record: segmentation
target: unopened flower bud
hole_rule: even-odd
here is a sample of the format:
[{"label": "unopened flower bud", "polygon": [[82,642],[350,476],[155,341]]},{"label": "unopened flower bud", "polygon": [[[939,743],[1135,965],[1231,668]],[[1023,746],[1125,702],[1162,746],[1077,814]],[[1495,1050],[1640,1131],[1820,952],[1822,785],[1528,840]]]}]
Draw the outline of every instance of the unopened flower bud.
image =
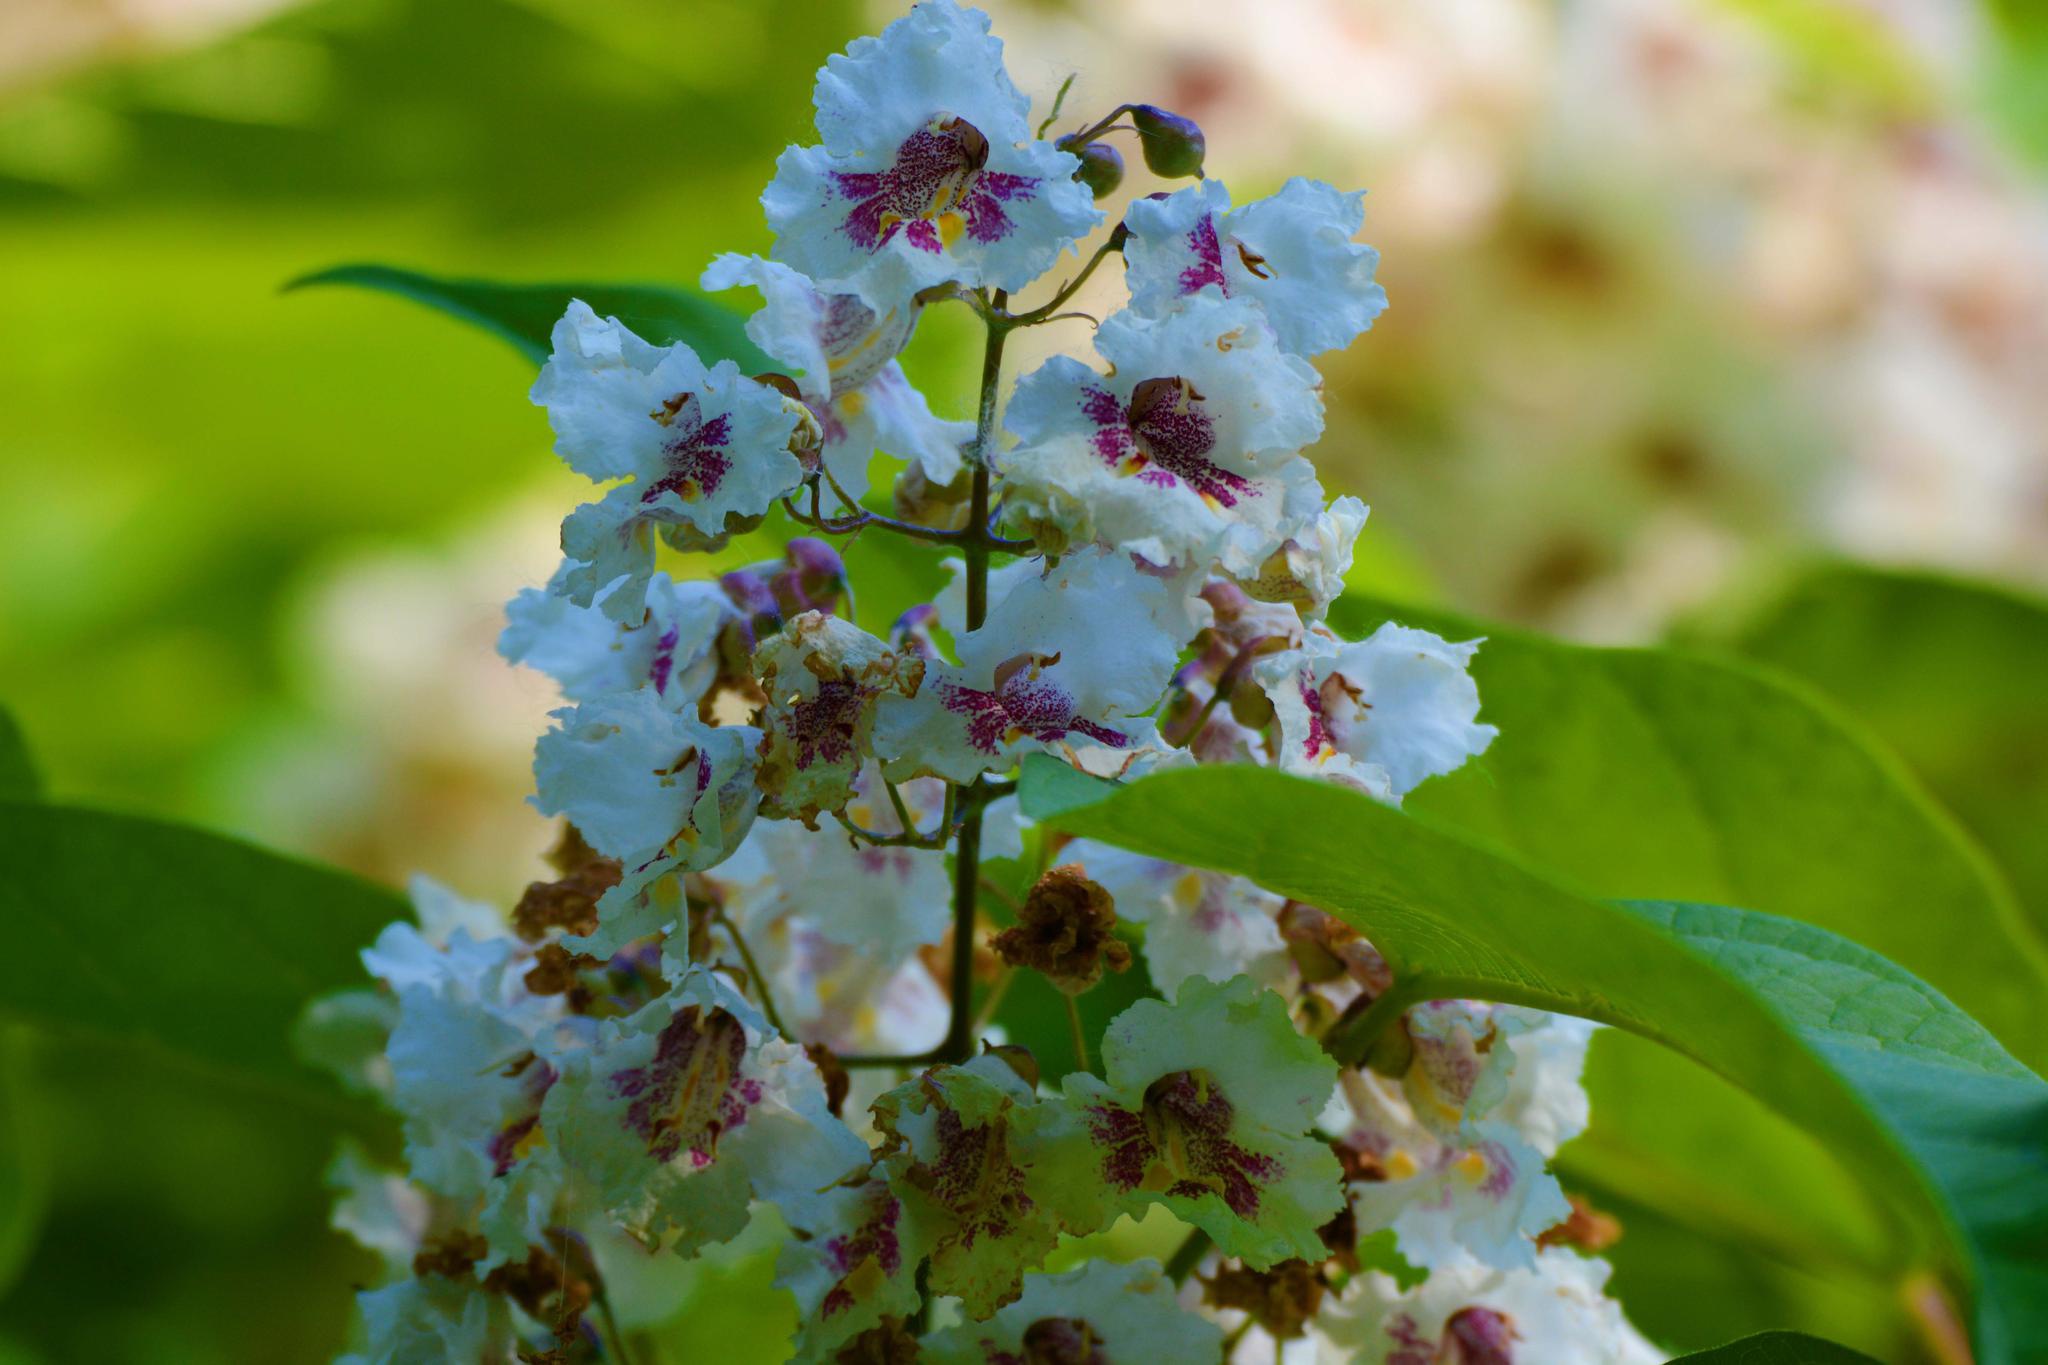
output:
[{"label": "unopened flower bud", "polygon": [[1074,173],[1074,179],[1087,186],[1096,200],[1106,198],[1118,188],[1123,180],[1125,171],[1123,158],[1114,146],[1101,142],[1092,142],[1078,148],[1066,147],[1079,158],[1080,164]]},{"label": "unopened flower bud", "polygon": [[950,531],[965,527],[969,515],[972,485],[972,472],[964,467],[951,483],[939,486],[930,482],[920,464],[912,463],[899,473],[892,488],[894,509],[898,517],[915,524]]},{"label": "unopened flower bud", "polygon": [[1041,1069],[1029,1049],[1019,1044],[996,1044],[983,1042],[984,1054],[994,1057],[1005,1065],[1035,1092],[1041,1076]]},{"label": "unopened flower bud", "polygon": [[1116,920],[1111,894],[1085,876],[1079,865],[1066,865],[1047,872],[1029,892],[1016,925],[995,936],[991,945],[1005,964],[1039,970],[1061,993],[1080,995],[1098,983],[1105,970],[1121,972],[1131,966],[1132,950],[1114,935]]},{"label": "unopened flower bud", "polygon": [[1239,1263],[1227,1263],[1219,1267],[1212,1278],[1201,1280],[1204,1302],[1212,1307],[1245,1311],[1266,1331],[1282,1341],[1303,1337],[1306,1323],[1319,1310],[1326,1287],[1319,1268],[1301,1259],[1282,1262],[1266,1271],[1256,1271]]},{"label": "unopened flower bud", "polygon": [[1206,152],[1206,141],[1202,130],[1191,120],[1153,105],[1142,104],[1131,106],[1130,116],[1139,133],[1145,163],[1154,174],[1170,178],[1200,176]]}]

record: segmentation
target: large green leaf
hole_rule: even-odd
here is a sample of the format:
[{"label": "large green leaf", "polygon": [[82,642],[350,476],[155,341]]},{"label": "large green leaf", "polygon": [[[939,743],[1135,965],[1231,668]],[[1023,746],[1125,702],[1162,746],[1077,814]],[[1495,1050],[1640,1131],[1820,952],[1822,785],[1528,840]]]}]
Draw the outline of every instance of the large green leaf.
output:
[{"label": "large green leaf", "polygon": [[357,955],[383,925],[409,913],[398,895],[340,872],[285,858],[200,830],[127,816],[36,804],[0,803],[0,917],[9,946],[0,959],[0,1012],[35,1024],[143,1039],[205,1068],[309,1095],[328,1094],[318,1078],[295,1062],[288,1039],[299,1010],[312,995],[365,980]]},{"label": "large green leaf", "polygon": [[1717,1348],[1680,1357],[1671,1365],[1878,1365],[1871,1357],[1826,1341],[1792,1332],[1766,1332],[1739,1340]]},{"label": "large green leaf", "polygon": [[32,1252],[48,1206],[52,1156],[46,1103],[33,1077],[33,1039],[24,1027],[0,1025],[0,1298],[4,1296]]},{"label": "large green leaf", "polygon": [[1927,1272],[1972,1289],[1980,1359],[1987,1363],[2048,1360],[2048,1087],[2007,1054],[1990,1034],[1901,968],[1822,929],[1773,916],[1708,906],[1618,905],[1581,896],[1431,818],[1389,809],[1356,792],[1263,769],[1215,767],[1165,772],[1117,788],[1050,760],[1033,758],[1024,768],[1024,809],[1052,827],[1175,861],[1246,875],[1272,890],[1337,913],[1375,942],[1398,981],[1385,1004],[1470,995],[1596,1018],[1664,1044],[1743,1088],[1820,1140],[1894,1211],[1908,1233],[1900,1277]]},{"label": "large green leaf", "polygon": [[602,316],[615,316],[647,341],[657,344],[688,343],[708,363],[731,358],[750,374],[781,369],[747,339],[741,315],[696,293],[670,286],[575,283],[517,285],[467,279],[443,278],[382,265],[352,263],[311,273],[289,283],[287,290],[317,285],[348,285],[395,294],[437,309],[501,337],[537,365],[550,354],[550,333],[572,299],[581,299]]},{"label": "large green leaf", "polygon": [[2042,702],[2048,671],[2048,603],[1999,588],[1933,575],[1830,564],[1805,573],[1736,634],[1732,644],[1746,654],[1813,684],[1858,717],[1899,753],[1986,846],[2012,877],[2035,924],[2048,926],[2048,705]]},{"label": "large green leaf", "polygon": [[0,800],[34,800],[40,797],[42,789],[41,781],[18,723],[6,709],[0,707]]},{"label": "large green leaf", "polygon": [[1351,635],[1392,616],[1460,638],[1487,637],[1474,662],[1485,718],[1502,730],[1483,758],[1414,792],[1408,807],[1494,842],[1598,895],[1737,904],[1818,924],[1870,947],[1920,975],[1974,1015],[2030,1064],[2048,1062],[2048,950],[1996,870],[1907,770],[1849,718],[1805,686],[1738,664],[1669,651],[1581,647],[1371,600],[1344,599],[1332,621]]}]

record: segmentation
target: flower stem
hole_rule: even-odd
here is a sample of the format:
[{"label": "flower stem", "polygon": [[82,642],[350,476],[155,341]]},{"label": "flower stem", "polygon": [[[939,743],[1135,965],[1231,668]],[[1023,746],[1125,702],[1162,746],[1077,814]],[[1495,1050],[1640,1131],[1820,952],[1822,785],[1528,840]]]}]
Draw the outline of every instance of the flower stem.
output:
[{"label": "flower stem", "polygon": [[779,1014],[770,988],[746,940],[722,907],[714,909],[714,921],[724,929],[740,956],[770,1025],[786,1039],[791,1038]]},{"label": "flower stem", "polygon": [[1087,1072],[1090,1068],[1086,1039],[1076,996],[1062,992],[1078,1071]]},{"label": "flower stem", "polygon": [[1192,1274],[1211,1247],[1211,1239],[1208,1233],[1198,1228],[1192,1230],[1166,1264],[1165,1273],[1174,1284],[1180,1285]]}]

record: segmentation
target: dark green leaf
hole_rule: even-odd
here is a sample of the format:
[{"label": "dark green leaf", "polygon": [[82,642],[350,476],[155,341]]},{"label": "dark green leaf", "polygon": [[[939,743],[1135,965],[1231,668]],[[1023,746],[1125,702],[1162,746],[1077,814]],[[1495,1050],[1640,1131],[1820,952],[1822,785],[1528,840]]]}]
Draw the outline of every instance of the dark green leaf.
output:
[{"label": "dark green leaf", "polygon": [[1351,790],[1255,768],[1213,767],[1165,772],[1116,788],[1035,756],[1024,768],[1024,809],[1052,827],[1174,861],[1246,875],[1274,891],[1337,913],[1380,948],[1397,975],[1386,1008],[1424,999],[1469,995],[1596,1018],[1662,1043],[1739,1085],[1822,1142],[1901,1218],[1911,1237],[1901,1275],[1925,1273],[1972,1287],[1979,1360],[1991,1365],[2048,1358],[2048,1091],[2048,1086],[2007,1055],[1990,1034],[1901,968],[1822,929],[1758,913],[1704,906],[1618,905],[1582,897],[1431,819],[1391,809]]},{"label": "dark green leaf", "polygon": [[574,283],[516,285],[477,280],[441,278],[381,265],[355,264],[334,267],[303,276],[286,285],[287,290],[317,285],[340,284],[395,294],[440,310],[501,337],[538,366],[550,355],[550,333],[572,299],[581,299],[602,316],[614,316],[652,344],[688,343],[708,364],[731,358],[749,375],[781,369],[748,340],[741,315],[694,292],[669,286]]},{"label": "dark green leaf", "polygon": [[288,1043],[295,1018],[310,996],[366,981],[357,955],[384,925],[409,913],[398,895],[340,872],[288,859],[200,830],[132,817],[42,805],[0,803],[0,923],[6,926],[9,950],[0,957],[0,1011],[35,1024],[147,1040],[205,1068],[316,1096],[328,1093],[318,1078],[297,1064]]},{"label": "dark green leaf", "polygon": [[4,1296],[32,1252],[48,1206],[52,1159],[46,1106],[32,1070],[34,1039],[22,1027],[0,1025],[0,1298]]},{"label": "dark green leaf", "polygon": [[0,800],[15,800],[30,801],[39,799],[42,793],[42,784],[20,728],[10,712],[0,707]]},{"label": "dark green leaf", "polygon": [[1854,1350],[1812,1337],[1790,1332],[1765,1332],[1723,1346],[1677,1358],[1670,1365],[1879,1365],[1872,1358]]},{"label": "dark green leaf", "polygon": [[1734,638],[1733,645],[1747,655],[1802,678],[1851,711],[1903,757],[2011,875],[2034,923],[2048,926],[2048,705],[2042,703],[2048,675],[2048,603],[1989,585],[1930,575],[1832,564],[1804,574]]},{"label": "dark green leaf", "polygon": [[1485,718],[1503,732],[1481,759],[1419,788],[1408,807],[1501,846],[1595,894],[1735,904],[1801,919],[1861,942],[1920,975],[1962,1005],[2032,1065],[2048,1061],[2048,949],[1993,866],[1896,760],[1854,722],[1807,688],[1742,665],[1668,651],[1587,648],[1370,600],[1344,599],[1331,617],[1347,635],[1361,634],[1391,615],[1460,638],[1487,637],[1474,662]]}]

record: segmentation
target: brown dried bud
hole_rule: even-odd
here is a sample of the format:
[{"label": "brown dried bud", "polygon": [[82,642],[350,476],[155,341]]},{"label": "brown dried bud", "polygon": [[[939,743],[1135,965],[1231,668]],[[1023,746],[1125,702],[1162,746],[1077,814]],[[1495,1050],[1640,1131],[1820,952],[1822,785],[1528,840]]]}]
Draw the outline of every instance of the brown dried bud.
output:
[{"label": "brown dried bud", "polygon": [[863,1332],[842,1346],[833,1359],[836,1365],[912,1365],[920,1359],[921,1348],[917,1339],[906,1327],[902,1319],[892,1317]]},{"label": "brown dried bud", "polygon": [[1048,1317],[1036,1320],[1025,1329],[1021,1342],[1021,1359],[1024,1365],[1104,1365],[1103,1339],[1086,1320],[1073,1318]]},{"label": "brown dried bud", "polygon": [[892,499],[896,515],[905,521],[939,530],[959,530],[965,527],[969,516],[972,485],[972,470],[966,467],[948,484],[938,485],[930,481],[919,464],[913,462],[897,475],[892,488]]},{"label": "brown dried bud", "polygon": [[541,946],[535,953],[533,966],[522,978],[527,990],[535,996],[576,995],[583,990],[581,972],[601,965],[598,959],[589,955],[569,952],[558,943],[549,943]]},{"label": "brown dried bud", "polygon": [[595,853],[572,824],[564,824],[563,833],[546,858],[561,876],[556,881],[530,883],[512,913],[514,930],[528,942],[539,942],[552,927],[573,934],[588,934],[597,928],[597,900],[620,881],[620,863]]},{"label": "brown dried bud", "polygon": [[1572,1211],[1567,1219],[1539,1235],[1536,1241],[1540,1247],[1569,1246],[1590,1254],[1602,1252],[1619,1241],[1623,1233],[1623,1226],[1617,1218],[1596,1208],[1587,1200],[1577,1194],[1568,1194]]},{"label": "brown dried bud", "polygon": [[818,1069],[824,1086],[829,1112],[836,1117],[842,1117],[842,1107],[850,1089],[850,1074],[832,1050],[821,1042],[804,1043],[804,1053]]},{"label": "brown dried bud", "polygon": [[1317,1235],[1329,1253],[1329,1260],[1345,1272],[1354,1275],[1360,1272],[1361,1263],[1357,1254],[1359,1232],[1354,1198],[1347,1193],[1344,1208],[1318,1229]]},{"label": "brown dried bud", "polygon": [[1113,897],[1104,888],[1088,879],[1079,865],[1067,865],[1050,870],[1033,886],[1020,912],[1018,924],[995,936],[991,946],[1006,964],[1037,969],[1061,992],[1076,996],[1095,986],[1106,970],[1123,972],[1133,961],[1130,947],[1114,936],[1115,918]]},{"label": "brown dried bud", "polygon": [[564,1238],[550,1236],[567,1255],[559,1258],[547,1248],[531,1246],[523,1262],[509,1262],[494,1269],[484,1281],[484,1289],[503,1295],[540,1322],[554,1324],[558,1340],[565,1335],[564,1329],[579,1321],[592,1302],[594,1269]]},{"label": "brown dried bud", "polygon": [[1204,1301],[1212,1307],[1244,1311],[1269,1333],[1282,1341],[1302,1337],[1306,1323],[1318,1311],[1326,1287],[1319,1266],[1297,1259],[1281,1263],[1266,1271],[1256,1271],[1237,1263],[1224,1263],[1211,1278],[1201,1279]]},{"label": "brown dried bud", "polygon": [[436,1237],[430,1237],[423,1241],[412,1262],[413,1274],[419,1277],[436,1276],[453,1280],[467,1279],[472,1273],[474,1266],[488,1254],[488,1242],[481,1236],[462,1229]]},{"label": "brown dried bud", "polygon": [[1280,932],[1305,979],[1315,984],[1347,976],[1375,997],[1392,985],[1392,973],[1377,950],[1346,923],[1317,908],[1291,900],[1282,907],[1277,921]]}]

